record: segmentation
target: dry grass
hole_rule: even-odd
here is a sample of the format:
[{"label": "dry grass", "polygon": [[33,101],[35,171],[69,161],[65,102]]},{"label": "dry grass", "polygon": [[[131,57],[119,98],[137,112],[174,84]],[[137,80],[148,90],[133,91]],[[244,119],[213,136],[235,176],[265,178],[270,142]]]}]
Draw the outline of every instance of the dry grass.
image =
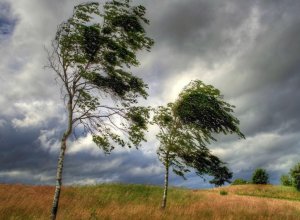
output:
[{"label": "dry grass", "polygon": [[[64,187],[62,191],[58,219],[62,220],[91,219],[187,219],[237,219],[241,220],[245,219],[254,219],[258,220],[263,219],[277,220],[288,219],[300,219],[300,202],[280,199],[265,198],[250,196],[240,196],[241,192],[259,192],[261,197],[264,191],[267,195],[271,191],[276,192],[280,191],[281,198],[284,196],[278,188],[271,186],[254,186],[250,185],[244,186],[234,186],[211,190],[189,190],[177,188],[171,188],[169,195],[168,206],[165,212],[159,208],[161,200],[162,188],[154,186],[136,185],[108,184],[110,185],[105,185],[78,187]],[[48,219],[51,205],[54,188],[45,186],[3,185],[0,185],[0,219]],[[287,197],[294,197],[298,196],[296,191],[293,195],[291,190],[285,189]],[[220,195],[219,190],[225,190],[229,192],[228,195]]]}]

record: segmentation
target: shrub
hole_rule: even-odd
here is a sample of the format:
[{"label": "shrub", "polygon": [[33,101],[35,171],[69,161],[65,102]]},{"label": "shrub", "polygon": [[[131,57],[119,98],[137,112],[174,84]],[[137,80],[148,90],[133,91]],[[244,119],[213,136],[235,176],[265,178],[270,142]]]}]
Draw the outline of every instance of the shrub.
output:
[{"label": "shrub", "polygon": [[266,170],[259,168],[255,170],[252,176],[252,183],[257,184],[267,184],[269,182],[269,178],[267,173]]},{"label": "shrub", "polygon": [[282,175],[280,178],[281,184],[284,186],[292,186],[293,184],[293,182],[291,176],[287,175]]},{"label": "shrub", "polygon": [[241,178],[237,178],[239,179],[235,179],[231,184],[232,185],[242,185],[247,184],[249,183],[245,180]]},{"label": "shrub", "polygon": [[220,195],[228,195],[228,192],[224,190],[221,190],[220,193]]},{"label": "shrub", "polygon": [[290,171],[290,173],[292,180],[292,184],[295,188],[296,187],[297,190],[300,191],[300,163],[296,164]]}]

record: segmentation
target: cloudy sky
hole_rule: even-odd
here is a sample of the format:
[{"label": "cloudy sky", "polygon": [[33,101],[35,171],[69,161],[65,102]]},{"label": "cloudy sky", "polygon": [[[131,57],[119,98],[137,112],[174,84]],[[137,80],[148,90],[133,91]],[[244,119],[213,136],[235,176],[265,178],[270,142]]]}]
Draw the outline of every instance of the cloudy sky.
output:
[{"label": "cloudy sky", "polygon": [[[165,0],[139,1],[134,1],[146,5],[150,25],[146,31],[156,42],[151,53],[139,53],[141,65],[133,71],[149,84],[149,97],[143,104],[155,106],[174,101],[183,87],[192,80],[199,79],[220,89],[226,101],[236,106],[235,116],[240,119],[240,129],[246,136],[246,140],[240,140],[237,136],[218,137],[219,141],[208,147],[226,163],[234,173],[234,178],[251,178],[251,174],[255,168],[261,167],[266,169],[270,175],[271,183],[277,184],[281,175],[287,172],[295,163],[300,162],[300,35],[300,1],[292,0],[266,0],[262,1],[236,0]],[[83,2],[75,0],[0,0],[0,151],[0,183],[54,184],[59,143],[58,141],[65,127],[66,118],[58,87],[54,79],[54,73],[42,67],[47,63],[45,49],[53,39],[58,24],[71,16],[74,5]],[[69,143],[64,170],[64,184],[93,184],[103,182],[115,182],[163,184],[163,168],[156,156],[156,150],[158,143],[155,138],[156,128],[151,126],[148,136],[148,141],[139,150],[117,149],[108,157],[92,143],[90,136],[82,137],[76,142]],[[186,181],[173,175],[170,181],[171,185],[197,188],[211,186],[193,174],[189,174]]]}]

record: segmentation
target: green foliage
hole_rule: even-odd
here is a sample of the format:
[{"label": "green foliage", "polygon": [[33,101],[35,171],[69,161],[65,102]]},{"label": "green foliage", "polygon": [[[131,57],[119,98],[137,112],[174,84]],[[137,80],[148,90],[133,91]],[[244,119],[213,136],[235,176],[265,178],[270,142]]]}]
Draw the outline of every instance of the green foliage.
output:
[{"label": "green foliage", "polygon": [[210,183],[215,185],[216,186],[221,186],[225,184],[226,182],[230,183],[231,182],[230,179],[232,178],[232,174],[227,167],[223,165],[224,163],[220,161],[220,162],[217,163],[217,167],[216,164],[213,167],[210,172],[207,172],[210,174],[215,177],[211,180],[210,179]]},{"label": "green foliage", "polygon": [[238,127],[239,120],[232,115],[233,110],[234,106],[227,103],[223,100],[223,96],[221,95],[219,90],[210,85],[206,85],[200,80],[190,82],[180,94],[179,98],[176,102],[174,109],[175,114],[182,120],[184,124],[191,125],[198,127],[198,129],[208,132],[225,133],[223,134],[231,133],[235,133],[244,139],[244,135],[240,131]]},{"label": "green foliage", "polygon": [[220,190],[219,194],[220,192],[220,195],[228,195],[228,192],[224,190]]},{"label": "green foliage", "polygon": [[[149,113],[150,109],[145,107],[137,107],[135,106],[130,108],[130,111],[128,111],[127,115],[126,115],[130,122],[130,128],[128,133],[130,137],[129,138],[133,145],[138,146],[138,144],[142,141],[146,141],[143,134],[144,130],[148,129],[147,128],[148,122],[148,118],[150,117]],[[130,144],[129,147],[131,147]]]},{"label": "green foliage", "polygon": [[252,179],[252,183],[257,184],[267,184],[269,182],[269,178],[268,174],[265,169],[257,168],[259,169],[257,169],[253,172]]},{"label": "green foliage", "polygon": [[239,179],[235,179],[231,184],[232,185],[243,185],[248,184],[248,181],[241,178],[237,178]]},{"label": "green foliage", "polygon": [[300,190],[300,163],[296,164],[292,169],[291,167],[290,174],[290,175],[292,179],[292,184],[299,192]]},{"label": "green foliage", "polygon": [[293,184],[293,182],[291,176],[287,175],[282,175],[280,178],[281,185],[286,186],[292,186]]},{"label": "green foliage", "polygon": [[[72,107],[68,109],[73,127],[81,127],[85,133],[91,133],[95,143],[107,153],[113,149],[115,144],[128,147],[139,146],[140,142],[145,140],[144,133],[147,128],[149,109],[137,106],[138,99],[147,97],[147,86],[142,79],[132,74],[131,67],[139,65],[136,53],[141,50],[149,51],[153,44],[153,40],[147,36],[144,28],[149,22],[145,17],[146,9],[141,5],[131,6],[129,0],[113,0],[103,3],[103,9],[99,9],[99,3],[93,2],[81,4],[74,7],[73,15],[59,26],[52,44],[53,52],[49,54],[49,65],[57,74],[62,83],[62,89],[65,100]],[[107,103],[114,103],[109,105]]]},{"label": "green foliage", "polygon": [[97,54],[100,49],[101,41],[100,43],[101,38],[98,36],[100,36],[100,32],[99,28],[96,27],[98,26],[84,26],[83,37],[83,44],[82,46],[85,52],[86,56],[86,58],[92,62],[95,62],[95,59]]}]

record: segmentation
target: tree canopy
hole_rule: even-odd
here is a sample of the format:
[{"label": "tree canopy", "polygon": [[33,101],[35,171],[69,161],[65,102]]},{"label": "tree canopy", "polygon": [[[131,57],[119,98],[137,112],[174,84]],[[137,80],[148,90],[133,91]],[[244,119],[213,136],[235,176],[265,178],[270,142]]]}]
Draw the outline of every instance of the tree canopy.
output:
[{"label": "tree canopy", "polygon": [[252,183],[257,184],[267,184],[269,181],[269,176],[265,169],[259,168],[257,169],[253,172],[252,179]]},{"label": "tree canopy", "polygon": [[170,103],[165,106],[159,106],[155,111],[153,123],[159,126],[159,131],[157,135],[160,143],[157,153],[159,158],[166,168],[165,187],[165,191],[162,205],[163,209],[166,205],[166,198],[168,183],[168,177],[169,167],[171,167],[174,173],[184,178],[186,172],[190,172],[190,169],[194,169],[198,175],[204,178],[207,175],[212,176],[214,178],[209,182],[218,186],[222,185],[226,182],[230,182],[232,174],[222,161],[216,156],[211,153],[207,146],[212,141],[217,141],[213,136],[214,133],[221,133],[226,134],[231,133],[235,133],[242,138],[245,138],[238,128],[239,120],[232,115],[233,110],[233,106],[225,102],[219,91],[210,85],[206,85],[199,80],[196,80],[187,85],[181,93],[175,103]]},{"label": "tree canopy", "polygon": [[300,190],[300,163],[297,163],[297,164],[293,166],[290,170],[290,174],[292,182],[292,184],[299,192]]},{"label": "tree canopy", "polygon": [[[142,79],[132,74],[129,68],[139,64],[136,56],[136,52],[143,49],[150,50],[154,40],[147,37],[143,25],[150,22],[144,17],[145,9],[142,5],[131,7],[128,0],[122,1],[114,0],[105,3],[101,11],[98,3],[94,2],[82,4],[74,7],[73,16],[59,26],[54,41],[52,42],[53,50],[49,55],[50,67],[54,69],[62,83],[62,90],[66,102],[71,102],[72,120],[73,127],[82,126],[85,133],[91,133],[95,143],[107,153],[113,149],[114,143],[124,146],[136,146],[144,139],[143,132],[146,128],[148,115],[148,108],[135,106],[139,97],[147,98],[147,86]],[[116,132],[116,129],[124,133]],[[113,102],[109,101],[111,97]]]},{"label": "tree canopy", "polygon": [[174,113],[179,117],[183,124],[192,126],[206,133],[221,133],[225,134],[230,133],[235,133],[244,139],[244,135],[240,131],[238,127],[239,121],[237,118],[232,115],[234,106],[224,101],[222,96],[219,90],[215,88],[211,85],[205,85],[201,80],[195,80],[188,84],[180,94],[178,99],[175,104],[174,109]]}]

